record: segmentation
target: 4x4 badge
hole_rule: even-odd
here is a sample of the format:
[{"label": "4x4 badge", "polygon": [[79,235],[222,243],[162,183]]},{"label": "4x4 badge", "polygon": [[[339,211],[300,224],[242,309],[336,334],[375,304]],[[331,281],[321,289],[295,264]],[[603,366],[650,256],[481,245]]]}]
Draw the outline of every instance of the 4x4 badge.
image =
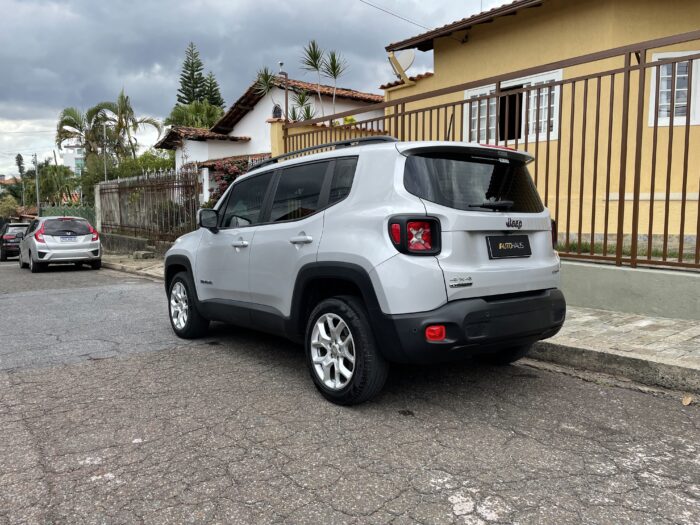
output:
[{"label": "4x4 badge", "polygon": [[506,227],[510,228],[514,228],[521,229],[522,227],[522,220],[508,218],[506,222]]},{"label": "4x4 badge", "polygon": [[472,277],[455,277],[449,280],[449,288],[457,288],[468,287],[472,286]]}]

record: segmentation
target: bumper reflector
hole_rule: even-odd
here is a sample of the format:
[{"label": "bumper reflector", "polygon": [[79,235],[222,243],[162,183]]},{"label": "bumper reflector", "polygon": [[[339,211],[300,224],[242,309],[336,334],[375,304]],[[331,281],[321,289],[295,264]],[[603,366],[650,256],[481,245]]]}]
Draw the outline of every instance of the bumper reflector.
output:
[{"label": "bumper reflector", "polygon": [[427,341],[436,342],[445,340],[446,336],[446,329],[444,325],[431,325],[425,328],[425,336]]}]

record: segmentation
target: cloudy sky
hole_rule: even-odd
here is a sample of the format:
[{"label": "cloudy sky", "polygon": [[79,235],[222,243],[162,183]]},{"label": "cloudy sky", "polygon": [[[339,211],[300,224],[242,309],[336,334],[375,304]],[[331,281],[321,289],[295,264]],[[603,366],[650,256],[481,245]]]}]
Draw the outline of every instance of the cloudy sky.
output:
[{"label": "cloudy sky", "polygon": [[[138,114],[165,118],[174,104],[185,47],[191,40],[197,45],[206,68],[216,75],[228,105],[254,80],[256,71],[264,65],[275,68],[281,59],[292,78],[313,79],[298,68],[301,47],[313,37],[324,47],[342,52],[350,66],[340,85],[379,93],[378,85],[393,78],[384,49],[386,44],[424,32],[420,28],[356,0],[113,0],[0,0],[0,174],[15,174],[14,157],[19,152],[28,160],[34,151],[42,158],[52,155],[55,124],[58,113],[67,105],[84,109],[100,101],[114,99],[123,86]],[[427,27],[435,27],[501,4],[504,0],[367,0]],[[432,59],[430,54],[420,52],[412,73],[431,69]],[[152,132],[141,137],[142,144],[151,145],[157,137]]]}]

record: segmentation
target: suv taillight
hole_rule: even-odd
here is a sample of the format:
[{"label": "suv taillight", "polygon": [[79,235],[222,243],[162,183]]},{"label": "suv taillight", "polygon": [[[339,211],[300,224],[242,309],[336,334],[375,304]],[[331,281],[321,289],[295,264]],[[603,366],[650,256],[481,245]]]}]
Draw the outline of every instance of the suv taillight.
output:
[{"label": "suv taillight", "polygon": [[40,229],[35,232],[34,237],[36,241],[41,243],[45,243],[44,234],[44,226],[43,222],[40,228]]},{"label": "suv taillight", "polygon": [[3,241],[4,240],[10,240],[15,239],[15,235],[10,234],[6,234],[2,236]]},{"label": "suv taillight", "polygon": [[92,241],[95,241],[99,240],[99,235],[96,229],[91,226],[93,225],[89,225],[89,230],[92,235]]},{"label": "suv taillight", "polygon": [[397,250],[403,253],[415,255],[437,255],[440,251],[440,224],[438,219],[430,217],[396,216],[389,219],[389,236],[393,244]]},{"label": "suv taillight", "polygon": [[552,244],[553,248],[556,252],[557,249],[558,241],[558,234],[557,225],[556,221],[552,219],[551,222],[551,232]]}]

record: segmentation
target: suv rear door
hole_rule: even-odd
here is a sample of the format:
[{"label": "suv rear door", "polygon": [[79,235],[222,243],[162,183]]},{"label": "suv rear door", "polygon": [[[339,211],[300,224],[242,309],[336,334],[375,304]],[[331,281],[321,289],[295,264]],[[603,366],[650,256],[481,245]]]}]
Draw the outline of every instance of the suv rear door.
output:
[{"label": "suv rear door", "polygon": [[437,257],[444,274],[448,300],[506,294],[558,287],[559,260],[552,246],[550,217],[543,205],[527,169],[530,157],[517,152],[494,148],[470,147],[416,149],[407,153],[404,180],[406,189],[423,200],[427,215],[439,218],[442,231],[442,249]]}]

